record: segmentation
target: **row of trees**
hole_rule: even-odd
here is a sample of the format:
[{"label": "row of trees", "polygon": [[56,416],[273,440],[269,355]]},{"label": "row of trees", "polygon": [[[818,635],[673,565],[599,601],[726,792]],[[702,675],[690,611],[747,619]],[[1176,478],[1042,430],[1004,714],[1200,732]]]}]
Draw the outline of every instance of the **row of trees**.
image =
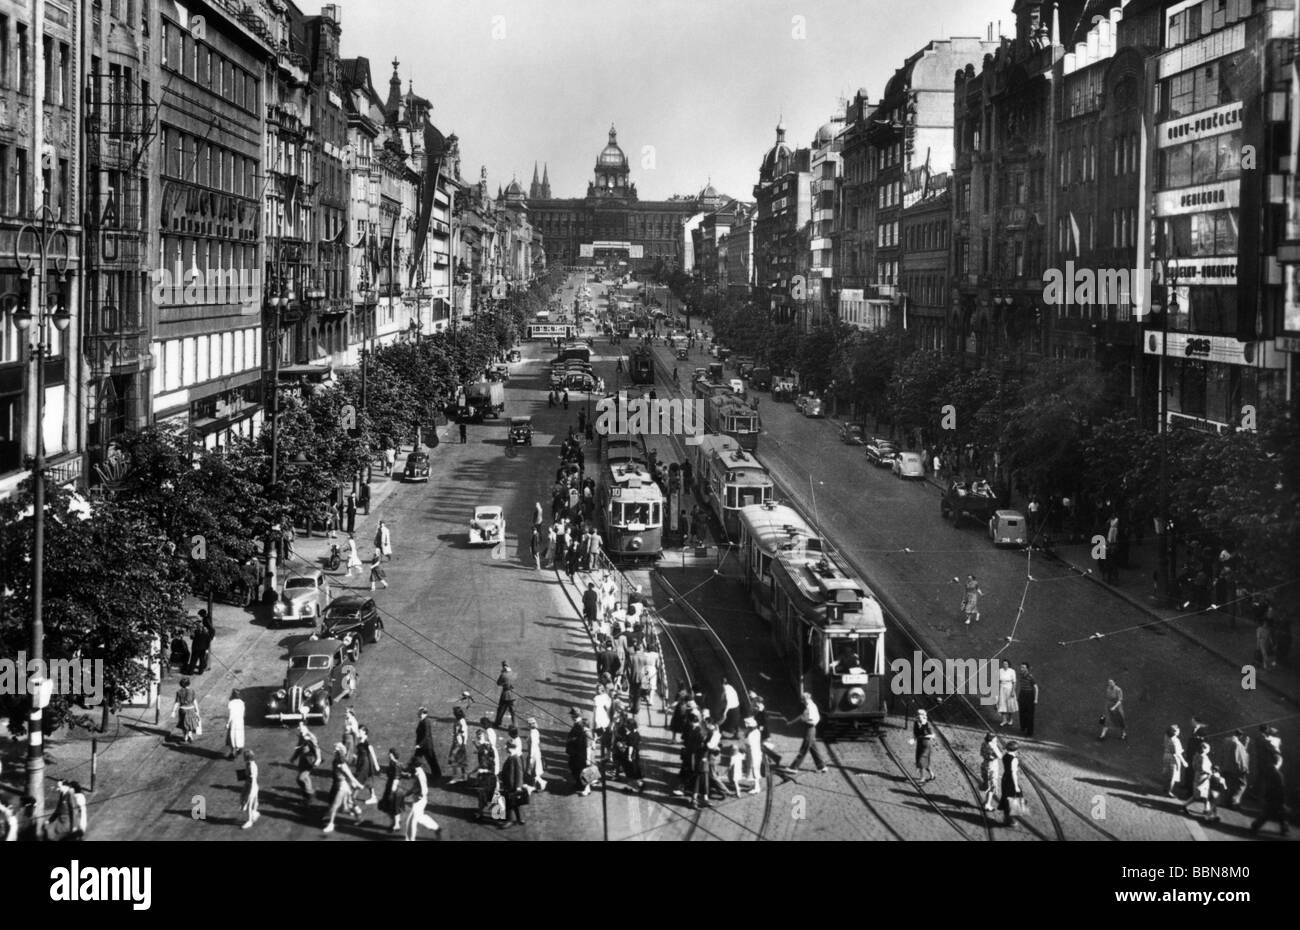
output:
[{"label": "row of trees", "polygon": [[[461,384],[476,377],[513,342],[528,320],[549,303],[559,272],[451,331],[378,348],[370,354],[364,379],[360,370],[342,371],[334,385],[279,391],[276,483],[271,482],[272,441],[269,428],[215,450],[204,448],[200,437],[173,428],[153,427],[117,437],[106,484],[88,500],[52,485],[48,488],[43,593],[45,659],[103,660],[105,714],[148,686],[150,673],[144,661],[156,642],[164,644],[190,629],[186,598],[236,591],[242,563],[260,556],[266,533],[281,519],[323,521],[328,507],[361,473],[377,451],[418,440],[436,445],[436,425]],[[28,646],[32,608],[33,505],[29,484],[0,505],[0,656],[16,656]],[[73,696],[56,695],[44,718],[48,730],[67,722],[74,711]],[[13,733],[24,732],[27,700],[10,695],[0,701]]]},{"label": "row of trees", "polygon": [[[859,332],[833,318],[801,336],[746,300],[721,296],[678,281],[678,293],[708,317],[718,338],[738,353],[764,360],[777,372],[797,370],[803,389],[821,393],[880,432],[925,449],[973,447],[983,451],[986,465],[996,458],[1003,483],[1048,500],[1067,495],[1095,514],[1117,509],[1132,527],[1151,528],[1159,511],[1161,438],[1127,413],[1127,385],[1113,382],[1090,361],[1043,359],[1019,382],[988,369],[964,370],[955,357],[913,347],[899,331]],[[1295,581],[1294,554],[1300,550],[1300,426],[1294,413],[1279,403],[1257,411],[1251,428],[1217,434],[1186,430],[1171,431],[1166,440],[1166,485],[1173,530],[1181,540],[1228,546],[1261,589]],[[1300,585],[1290,584],[1282,601],[1295,601]]]}]

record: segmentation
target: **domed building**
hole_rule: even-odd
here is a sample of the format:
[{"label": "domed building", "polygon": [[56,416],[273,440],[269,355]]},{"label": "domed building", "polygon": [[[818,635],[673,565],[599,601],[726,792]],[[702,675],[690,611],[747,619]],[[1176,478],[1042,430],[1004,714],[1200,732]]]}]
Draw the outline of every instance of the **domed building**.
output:
[{"label": "domed building", "polygon": [[616,128],[611,124],[605,146],[598,151],[584,198],[551,198],[549,176],[537,183],[534,170],[534,185],[526,202],[530,220],[543,237],[549,261],[572,265],[598,265],[629,270],[661,262],[681,262],[684,248],[683,223],[696,214],[725,202],[727,198],[708,185],[695,196],[679,196],[663,201],[641,201],[630,175],[630,161],[619,142]]}]

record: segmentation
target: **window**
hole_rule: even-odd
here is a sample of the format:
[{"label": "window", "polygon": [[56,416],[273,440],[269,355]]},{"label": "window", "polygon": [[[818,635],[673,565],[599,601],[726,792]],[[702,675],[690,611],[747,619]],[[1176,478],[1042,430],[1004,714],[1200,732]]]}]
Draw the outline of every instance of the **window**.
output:
[{"label": "window", "polygon": [[57,192],[57,203],[61,217],[67,218],[71,216],[72,201],[69,168],[69,163],[67,159],[58,159]]},{"label": "window", "polygon": [[22,22],[16,26],[18,54],[18,89],[20,93],[31,94],[30,79],[30,62],[29,33],[28,26]]},{"label": "window", "polygon": [[9,17],[0,14],[0,87],[10,87],[10,52],[9,29]]},{"label": "window", "polygon": [[69,84],[70,74],[70,49],[67,43],[59,42],[58,71],[58,88],[57,103],[61,106],[68,106],[70,102]]},{"label": "window", "polygon": [[17,147],[15,165],[15,190],[14,205],[16,214],[20,216],[26,216],[30,214],[32,206],[30,196],[27,150]]},{"label": "window", "polygon": [[42,50],[44,81],[44,100],[48,103],[55,103],[55,94],[56,84],[54,78],[54,65],[55,61],[53,39],[50,35],[44,35],[42,42]]}]

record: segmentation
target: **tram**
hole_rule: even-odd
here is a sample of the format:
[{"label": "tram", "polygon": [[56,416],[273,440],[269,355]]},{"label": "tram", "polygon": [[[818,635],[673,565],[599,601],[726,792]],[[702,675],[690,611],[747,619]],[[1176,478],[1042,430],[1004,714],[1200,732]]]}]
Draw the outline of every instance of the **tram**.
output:
[{"label": "tram", "polygon": [[734,438],[742,449],[752,452],[757,448],[759,429],[759,419],[757,410],[733,394],[725,392],[717,392],[705,400],[705,428],[710,432]]},{"label": "tram", "polygon": [[752,595],[765,618],[770,619],[774,641],[795,677],[795,683],[812,694],[822,712],[822,735],[836,735],[878,725],[887,713],[887,689],[884,616],[880,604],[865,583],[851,574],[823,545],[813,529],[788,507],[771,504],[745,507],[740,516],[743,554]]},{"label": "tram", "polygon": [[655,384],[654,362],[651,351],[645,347],[637,347],[631,354],[629,361],[629,367],[631,382],[639,384]]},{"label": "tram", "polygon": [[604,460],[597,486],[597,510],[606,550],[612,558],[623,559],[658,558],[662,553],[662,537],[665,503],[663,493],[649,471],[643,436],[609,435],[603,445]]},{"label": "tram", "polygon": [[694,473],[697,483],[730,539],[737,539],[740,533],[739,511],[746,506],[771,502],[773,492],[773,482],[765,467],[749,453],[742,449],[734,437],[720,435],[709,435],[702,438],[699,445],[694,447]]}]

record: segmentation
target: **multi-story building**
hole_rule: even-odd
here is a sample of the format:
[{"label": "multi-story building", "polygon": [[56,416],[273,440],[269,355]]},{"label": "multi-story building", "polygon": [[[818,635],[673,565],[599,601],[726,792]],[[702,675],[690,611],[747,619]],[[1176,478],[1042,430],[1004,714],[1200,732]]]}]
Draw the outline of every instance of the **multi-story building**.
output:
[{"label": "multi-story building", "polygon": [[873,215],[874,185],[870,178],[872,160],[867,141],[869,119],[876,108],[864,86],[846,103],[844,126],[841,138],[841,170],[832,224],[833,270],[832,288],[837,300],[837,312],[847,323],[865,316],[864,298],[866,287],[873,282],[874,267],[869,267],[868,256],[875,243],[875,230],[868,220]]},{"label": "multi-story building", "polygon": [[755,200],[753,257],[756,295],[780,323],[796,325],[806,298],[806,289],[801,294],[793,281],[804,252],[807,235],[806,226],[810,218],[810,149],[792,149],[785,141],[786,130],[783,121],[779,121],[776,130],[776,140],[761,162],[758,182],[753,189]]},{"label": "multi-story building", "polygon": [[1284,396],[1288,354],[1278,352],[1274,340],[1282,324],[1284,290],[1277,249],[1285,233],[1287,206],[1282,170],[1290,141],[1286,126],[1286,67],[1293,55],[1294,3],[1280,0],[1186,0],[1162,6],[1163,48],[1147,72],[1154,85],[1146,87],[1146,99],[1158,101],[1155,112],[1148,115],[1153,143],[1146,155],[1147,184],[1141,209],[1155,217],[1154,244],[1140,265],[1164,264],[1166,291],[1162,317],[1149,318],[1144,350],[1164,362],[1155,366],[1156,391],[1147,396],[1166,400],[1169,423],[1207,429],[1235,428],[1242,424],[1243,408]]},{"label": "multi-story building", "polygon": [[89,67],[85,82],[84,117],[86,260],[83,352],[88,378],[86,399],[88,478],[93,480],[115,436],[150,424],[153,412],[150,379],[154,366],[150,345],[155,316],[152,296],[158,251],[153,216],[148,212],[151,172],[161,151],[152,144],[156,139],[158,57],[137,4],[93,5],[87,35]]},{"label": "multi-story building", "polygon": [[741,298],[752,297],[755,280],[754,275],[753,252],[754,240],[753,205],[746,205],[736,216],[724,241],[726,247],[725,286],[729,295]]},{"label": "multi-story building", "polygon": [[[80,4],[65,0],[33,4],[4,1],[0,3],[0,292],[3,296],[0,324],[0,496],[12,493],[25,476],[24,460],[36,452],[39,431],[47,458],[47,476],[61,483],[74,483],[81,474],[86,425],[82,404],[85,389],[81,359],[84,320],[81,297],[85,269],[83,258],[81,172],[83,65],[87,23]],[[39,362],[31,346],[39,344],[35,323],[25,332],[16,325],[15,314],[21,308],[35,315],[41,299],[47,307],[65,307],[72,316],[66,331],[47,326],[45,359]],[[67,258],[40,263],[40,233],[57,230],[50,252]],[[43,364],[44,392],[38,404],[36,364]]]},{"label": "multi-story building", "polygon": [[951,199],[948,173],[933,175],[924,167],[909,171],[904,184],[901,235],[903,254],[899,297],[902,308],[901,324],[912,336],[917,349],[941,351],[950,300],[949,255],[951,219]]},{"label": "multi-story building", "polygon": [[814,320],[819,320],[834,309],[834,243],[835,207],[838,197],[844,129],[844,118],[842,112],[818,129],[810,149],[810,253],[808,261],[807,304]]},{"label": "multi-story building", "polygon": [[159,3],[150,13],[150,27],[159,66],[156,157],[150,167],[151,194],[145,214],[157,217],[156,235],[149,246],[157,257],[152,326],[152,412],[156,421],[176,423],[199,433],[210,447],[224,442],[229,433],[250,436],[261,420],[263,192],[266,180],[263,168],[267,97],[263,79],[274,50],[270,8],[230,13],[226,2]]},{"label": "multi-story building", "polygon": [[709,183],[698,195],[697,200],[703,205],[715,205],[702,218],[692,232],[694,272],[707,288],[719,286],[723,272],[723,265],[719,250],[719,244],[728,234],[739,213],[746,205],[733,199],[721,197]]},{"label": "multi-story building", "polygon": [[607,144],[598,155],[585,198],[556,199],[528,198],[528,212],[532,223],[546,242],[548,261],[567,265],[627,263],[627,270],[669,263],[679,258],[681,222],[701,210],[696,198],[683,197],[660,201],[641,201],[631,180],[628,159],[618,143],[616,130],[611,125]]}]

